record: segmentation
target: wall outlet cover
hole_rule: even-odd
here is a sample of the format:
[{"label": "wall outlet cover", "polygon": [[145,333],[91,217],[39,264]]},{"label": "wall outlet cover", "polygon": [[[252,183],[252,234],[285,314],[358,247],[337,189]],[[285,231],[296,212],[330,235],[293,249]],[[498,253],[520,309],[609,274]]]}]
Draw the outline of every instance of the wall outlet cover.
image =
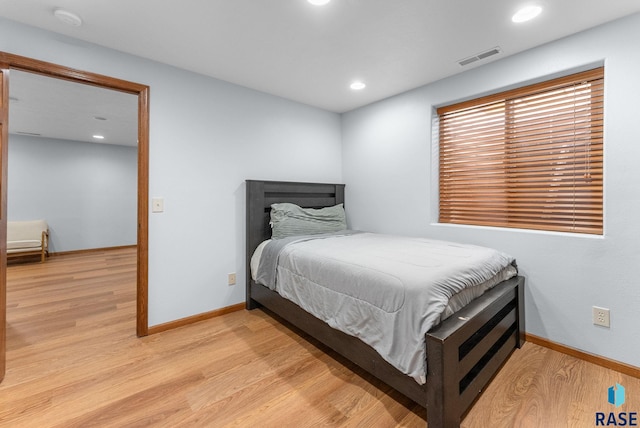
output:
[{"label": "wall outlet cover", "polygon": [[604,308],[595,306],[591,309],[593,310],[593,324],[609,328],[610,326],[610,311],[608,308]]}]

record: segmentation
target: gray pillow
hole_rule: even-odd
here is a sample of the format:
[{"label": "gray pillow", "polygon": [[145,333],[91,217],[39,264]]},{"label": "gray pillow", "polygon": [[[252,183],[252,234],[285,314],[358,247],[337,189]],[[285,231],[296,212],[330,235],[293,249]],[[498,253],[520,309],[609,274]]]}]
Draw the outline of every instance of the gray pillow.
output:
[{"label": "gray pillow", "polygon": [[341,231],[347,229],[345,212],[342,204],[318,209],[306,208],[302,208],[297,205],[290,203],[279,203],[271,205],[271,215],[272,239],[279,239],[291,236],[304,235],[313,235]]}]

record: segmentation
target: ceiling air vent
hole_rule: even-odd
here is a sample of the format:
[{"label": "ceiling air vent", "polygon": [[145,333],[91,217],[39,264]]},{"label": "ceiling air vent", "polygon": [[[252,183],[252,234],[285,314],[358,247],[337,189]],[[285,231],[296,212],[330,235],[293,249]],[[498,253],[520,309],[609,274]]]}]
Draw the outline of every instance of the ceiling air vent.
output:
[{"label": "ceiling air vent", "polygon": [[465,66],[470,64],[501,53],[501,47],[494,47],[494,48],[487,50],[470,57],[468,57],[459,61],[458,62],[460,66]]}]

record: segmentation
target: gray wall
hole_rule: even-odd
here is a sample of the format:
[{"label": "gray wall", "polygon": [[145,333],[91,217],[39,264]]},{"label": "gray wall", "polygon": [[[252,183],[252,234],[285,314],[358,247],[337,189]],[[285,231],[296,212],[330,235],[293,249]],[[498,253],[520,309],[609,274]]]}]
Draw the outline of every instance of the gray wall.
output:
[{"label": "gray wall", "polygon": [[137,149],[133,147],[88,143],[15,135],[9,135],[8,220],[46,219],[50,229],[50,251],[56,252],[109,247],[136,244],[137,204]]},{"label": "gray wall", "polygon": [[[245,200],[244,179],[338,182],[342,181],[340,116],[335,114],[179,69],[0,18],[0,50],[144,84],[150,85],[150,197],[164,197],[165,213],[149,213],[149,322],[151,326],[244,302]],[[237,286],[227,286],[227,273],[237,272]]]},{"label": "gray wall", "polygon": [[[353,228],[391,233],[423,236],[487,245],[510,253],[517,258],[521,274],[526,277],[527,332],[576,348],[640,367],[640,342],[637,335],[640,322],[640,281],[637,269],[640,263],[640,169],[637,165],[640,158],[640,134],[638,101],[640,94],[637,78],[640,67],[640,13],[632,16],[469,71],[343,115],[343,174],[347,186],[348,220]],[[431,122],[435,107],[548,77],[605,62],[605,235],[597,236],[438,224],[437,167]],[[592,325],[592,305],[611,308],[611,329]]]}]

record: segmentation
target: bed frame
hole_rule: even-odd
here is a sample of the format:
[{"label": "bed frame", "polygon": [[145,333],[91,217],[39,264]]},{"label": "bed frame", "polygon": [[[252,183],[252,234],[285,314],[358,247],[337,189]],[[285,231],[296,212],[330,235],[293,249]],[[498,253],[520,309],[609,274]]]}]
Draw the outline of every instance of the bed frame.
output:
[{"label": "bed frame", "polygon": [[358,339],[334,329],[266,287],[257,284],[251,279],[250,258],[259,243],[270,238],[269,214],[271,203],[290,202],[303,207],[318,208],[344,203],[344,184],[304,183],[246,180],[247,211],[246,248],[246,308],[251,310],[262,306],[321,342],[406,396],[427,409],[427,421],[430,428],[446,428],[459,427],[461,419],[515,348],[520,348],[524,342],[524,277],[516,277],[499,284],[456,313],[426,334],[427,362],[427,383],[421,386],[412,378],[402,373],[379,356],[373,348]]}]

